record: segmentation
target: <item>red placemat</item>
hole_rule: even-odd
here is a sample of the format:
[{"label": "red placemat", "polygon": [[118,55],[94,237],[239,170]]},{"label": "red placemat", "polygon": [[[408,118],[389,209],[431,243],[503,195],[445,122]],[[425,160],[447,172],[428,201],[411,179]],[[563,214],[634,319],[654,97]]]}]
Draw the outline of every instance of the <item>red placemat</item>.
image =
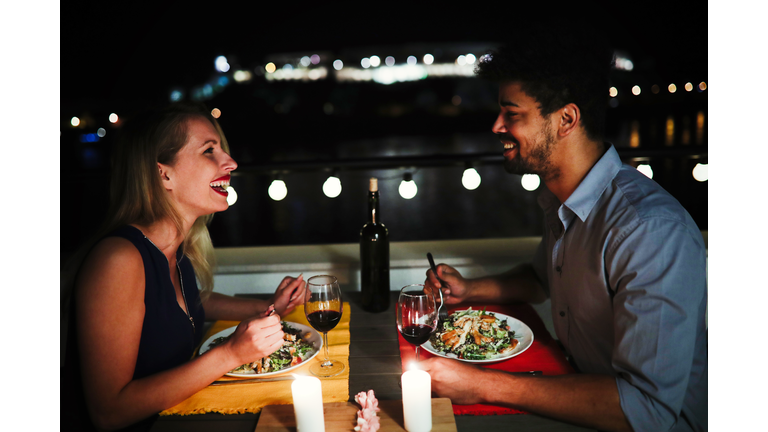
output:
[{"label": "red placemat", "polygon": [[[483,310],[504,314],[520,320],[531,328],[534,338],[532,345],[524,352],[508,360],[496,363],[481,365],[483,367],[512,372],[542,371],[544,375],[560,375],[574,373],[563,352],[556,341],[548,332],[543,322],[531,305],[526,303],[507,305],[487,305],[470,303],[462,305],[455,305],[449,308],[449,314],[456,310],[463,310],[470,307],[474,310]],[[472,405],[459,405],[453,404],[454,415],[490,415],[513,414],[527,414],[526,412],[512,408],[498,406],[478,404]],[[409,362],[415,360],[415,351],[414,346],[407,342],[398,332],[399,345],[403,371]],[[420,352],[420,358],[425,359],[435,356],[422,348]]]}]

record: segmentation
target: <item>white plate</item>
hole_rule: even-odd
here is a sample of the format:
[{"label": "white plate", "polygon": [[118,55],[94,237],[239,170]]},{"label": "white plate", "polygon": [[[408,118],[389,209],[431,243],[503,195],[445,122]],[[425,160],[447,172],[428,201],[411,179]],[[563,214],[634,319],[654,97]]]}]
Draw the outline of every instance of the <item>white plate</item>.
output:
[{"label": "white plate", "polygon": [[[315,357],[321,351],[323,344],[322,336],[315,330],[309,326],[298,323],[290,322],[285,323],[291,327],[300,330],[300,334],[307,343],[314,344],[315,349],[313,353],[299,364],[278,371],[265,373],[246,372],[238,373],[226,373],[227,376],[236,377],[241,377],[255,378],[268,377],[284,373],[300,367]],[[230,327],[215,334],[206,340],[202,345],[199,351],[201,355],[210,349],[211,342],[218,338],[228,336],[234,332],[237,327]],[[302,336],[310,333],[309,337]]]},{"label": "white plate", "polygon": [[[534,339],[532,331],[526,324],[519,320],[497,312],[493,312],[497,319],[502,320],[506,319],[511,332],[515,330],[515,337],[519,342],[517,346],[510,352],[491,359],[477,360],[459,359],[456,354],[440,352],[433,347],[429,340],[420,346],[433,354],[444,358],[455,359],[465,362],[472,363],[490,363],[502,361],[516,356],[524,352],[531,346]],[[457,313],[462,311],[453,311]]]}]

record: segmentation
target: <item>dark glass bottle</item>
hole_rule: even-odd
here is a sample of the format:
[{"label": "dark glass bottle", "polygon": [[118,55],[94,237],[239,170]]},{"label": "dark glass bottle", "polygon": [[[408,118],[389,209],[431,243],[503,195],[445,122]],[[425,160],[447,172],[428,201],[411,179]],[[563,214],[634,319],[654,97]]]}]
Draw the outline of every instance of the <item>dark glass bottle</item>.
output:
[{"label": "dark glass bottle", "polygon": [[388,230],[381,222],[379,207],[379,196],[377,178],[371,178],[369,185],[368,208],[368,221],[361,230],[360,237],[361,280],[362,306],[365,310],[372,312],[379,312],[387,310],[389,306],[390,290],[389,265],[389,249]]}]

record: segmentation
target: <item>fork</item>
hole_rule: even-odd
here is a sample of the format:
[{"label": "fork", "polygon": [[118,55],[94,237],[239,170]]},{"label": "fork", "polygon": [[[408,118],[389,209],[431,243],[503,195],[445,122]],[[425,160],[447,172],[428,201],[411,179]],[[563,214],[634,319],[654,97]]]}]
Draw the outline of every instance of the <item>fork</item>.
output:
[{"label": "fork", "polygon": [[440,305],[438,308],[438,320],[448,319],[447,309],[442,308],[444,301],[443,296],[442,289],[444,282],[437,277],[437,270],[432,254],[428,252],[427,255],[431,269],[440,283],[440,289],[438,290],[440,295]]}]

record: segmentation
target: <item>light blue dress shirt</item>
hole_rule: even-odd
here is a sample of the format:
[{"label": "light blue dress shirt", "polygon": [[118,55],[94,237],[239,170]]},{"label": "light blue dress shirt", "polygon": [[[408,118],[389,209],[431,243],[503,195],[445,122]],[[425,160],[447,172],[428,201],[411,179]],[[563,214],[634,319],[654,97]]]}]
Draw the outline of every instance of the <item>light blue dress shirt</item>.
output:
[{"label": "light blue dress shirt", "polygon": [[534,268],[550,297],[556,334],[582,374],[607,374],[615,377],[623,411],[635,431],[707,431],[707,331],[705,319],[707,300],[706,269],[706,249],[700,230],[685,209],[668,192],[634,168],[622,163],[614,147],[609,148],[563,205],[546,187],[537,200],[544,211],[546,231],[534,260]]}]

